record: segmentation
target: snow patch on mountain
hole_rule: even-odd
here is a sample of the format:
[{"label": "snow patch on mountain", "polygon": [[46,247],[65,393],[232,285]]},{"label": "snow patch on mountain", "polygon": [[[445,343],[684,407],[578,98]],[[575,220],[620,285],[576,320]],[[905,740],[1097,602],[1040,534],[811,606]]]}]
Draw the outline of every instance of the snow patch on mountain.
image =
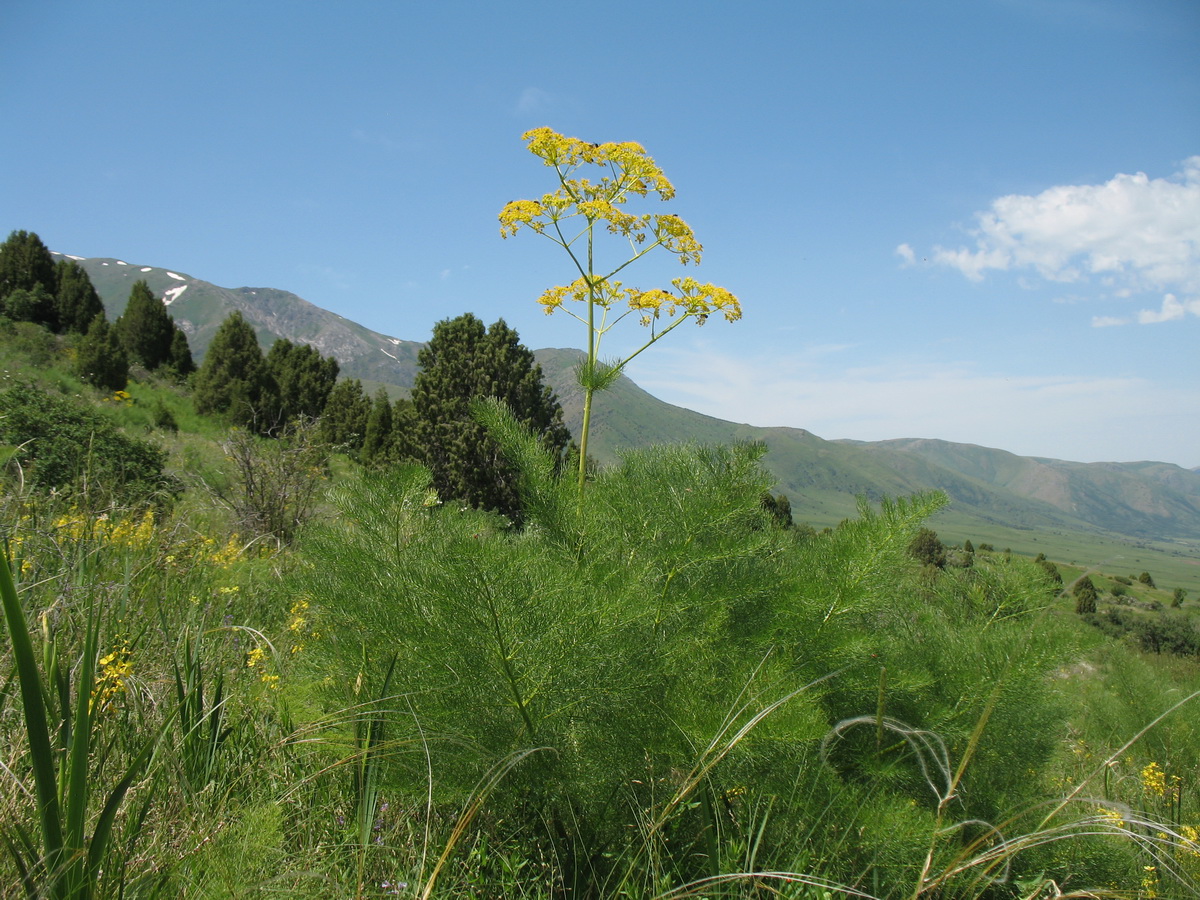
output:
[{"label": "snow patch on mountain", "polygon": [[189,285],[185,284],[165,291],[163,297],[163,302],[165,306],[169,306],[173,302],[178,299],[187,289]]},{"label": "snow patch on mountain", "polygon": [[144,267],[139,270],[144,273],[152,271],[152,267]]},{"label": "snow patch on mountain", "polygon": [[170,271],[167,271],[166,274],[170,277],[177,280],[184,281],[188,280],[183,276],[182,276]]},{"label": "snow patch on mountain", "polygon": [[389,357],[399,362],[398,357],[395,356],[387,351],[386,349],[380,348],[381,352],[382,352]]}]

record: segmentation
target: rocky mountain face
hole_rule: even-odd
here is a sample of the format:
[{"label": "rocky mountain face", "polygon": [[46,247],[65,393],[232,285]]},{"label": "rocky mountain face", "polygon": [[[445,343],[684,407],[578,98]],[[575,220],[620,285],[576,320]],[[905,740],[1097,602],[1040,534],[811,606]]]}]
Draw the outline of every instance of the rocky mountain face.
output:
[{"label": "rocky mountain face", "polygon": [[[764,461],[795,505],[819,520],[834,520],[853,513],[855,496],[897,496],[935,487],[950,495],[955,512],[969,521],[1018,529],[1088,531],[1148,540],[1200,540],[1200,472],[1161,462],[1083,463],[1018,456],[1001,450],[928,439],[903,439],[875,442],[825,440],[799,428],[760,428],[728,422],[661,402],[624,377],[596,403],[591,448],[601,462],[614,461],[621,449],[681,440],[702,442],[763,441],[769,449]],[[113,319],[120,314],[134,281],[145,279],[188,336],[195,357],[200,361],[221,321],[237,309],[256,330],[265,350],[277,337],[310,344],[339,361],[343,375],[406,393],[414,381],[420,344],[375,332],[288,292],[269,288],[223,288],[181,272],[114,259],[75,258],[87,270]],[[547,381],[556,390],[570,427],[577,433],[582,415],[582,398],[573,371],[582,354],[577,350],[547,349],[536,351]]]}]

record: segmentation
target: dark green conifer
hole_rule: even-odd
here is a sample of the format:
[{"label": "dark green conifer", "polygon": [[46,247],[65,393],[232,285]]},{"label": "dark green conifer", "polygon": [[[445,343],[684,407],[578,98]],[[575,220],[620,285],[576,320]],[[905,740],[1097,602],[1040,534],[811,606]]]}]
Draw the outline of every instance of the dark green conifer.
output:
[{"label": "dark green conifer", "polygon": [[281,419],[286,422],[299,417],[316,418],[321,414],[337,381],[339,366],[336,359],[323,357],[316,348],[305,344],[295,344],[285,339],[277,339],[265,359],[279,390]]},{"label": "dark green conifer", "polygon": [[346,379],[338,382],[331,391],[321,414],[318,431],[319,437],[327,443],[339,448],[343,448],[350,454],[357,454],[362,448],[368,419],[371,409],[371,402],[358,379]]},{"label": "dark green conifer", "polygon": [[156,369],[170,361],[172,344],[175,330],[173,319],[169,315],[164,304],[154,296],[145,280],[138,280],[132,287],[126,307],[116,324],[117,333],[132,362],[140,364],[151,370]]},{"label": "dark green conifer", "polygon": [[278,403],[277,393],[254,330],[236,310],[219,327],[200,367],[195,376],[193,388],[197,411],[204,414],[221,416],[234,425],[245,426],[261,433],[269,433],[278,424],[276,414]]},{"label": "dark green conifer", "polygon": [[392,408],[390,399],[385,389],[380,387],[375,396],[367,422],[360,458],[364,465],[378,465],[388,462],[392,440]]},{"label": "dark green conifer", "polygon": [[87,332],[96,316],[105,314],[104,306],[86,270],[74,260],[59,260],[55,272],[57,324],[59,331],[83,334]]},{"label": "dark green conifer", "polygon": [[173,331],[171,347],[167,366],[178,378],[185,379],[196,370],[194,361],[186,334],[176,324]]},{"label": "dark green conifer", "polygon": [[90,326],[78,345],[75,364],[76,372],[81,379],[95,386],[115,391],[124,389],[127,385],[129,365],[125,351],[115,331],[102,312],[95,315]]},{"label": "dark green conifer", "polygon": [[1076,582],[1073,591],[1076,600],[1075,605],[1076,612],[1080,614],[1096,613],[1097,607],[1098,593],[1094,584],[1088,576],[1084,576]]},{"label": "dark green conifer", "polygon": [[0,301],[17,290],[33,290],[35,286],[40,284],[46,292],[52,294],[55,288],[55,264],[52,256],[37,234],[23,231],[12,231],[0,248]]},{"label": "dark green conifer", "polygon": [[553,392],[542,382],[542,373],[531,352],[519,342],[518,334],[501,320],[485,330],[482,322],[470,313],[437,323],[431,340],[419,353],[420,368],[412,393],[415,415],[414,441],[440,495],[506,514],[517,521],[521,513],[515,487],[515,473],[482,428],[470,415],[470,402],[476,398],[496,397],[509,405],[517,419],[541,436],[546,447],[560,457],[571,437],[562,422],[562,411]]}]

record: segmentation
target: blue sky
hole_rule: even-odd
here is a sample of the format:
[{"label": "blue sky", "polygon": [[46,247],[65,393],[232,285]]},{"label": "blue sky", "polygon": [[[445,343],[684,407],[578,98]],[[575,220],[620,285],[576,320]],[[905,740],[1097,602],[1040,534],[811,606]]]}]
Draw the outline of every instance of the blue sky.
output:
[{"label": "blue sky", "polygon": [[[54,251],[166,267],[224,286],[278,287],[397,338],[426,340],[435,321],[470,311],[489,322],[503,316],[531,347],[584,345],[574,320],[544,316],[534,301],[544,288],[573,279],[563,252],[528,231],[502,242],[495,216],[507,201],[550,191],[549,171],[523,147],[520,133],[541,125],[592,141],[640,141],[678,189],[667,210],[686,219],[706,248],[696,277],[728,287],[743,300],[744,320],[684,326],[633,363],[631,377],[662,399],[734,421],[805,428],[825,438],[933,437],[1079,461],[1155,459],[1200,467],[1200,5],[1192,0],[976,0],[972,2],[648,2],[563,3],[252,2],[156,3],[13,0],[0,6],[0,230],[36,230]],[[626,280],[648,288],[684,271],[647,259]],[[604,349],[614,356],[634,345],[639,327],[627,321]]]}]

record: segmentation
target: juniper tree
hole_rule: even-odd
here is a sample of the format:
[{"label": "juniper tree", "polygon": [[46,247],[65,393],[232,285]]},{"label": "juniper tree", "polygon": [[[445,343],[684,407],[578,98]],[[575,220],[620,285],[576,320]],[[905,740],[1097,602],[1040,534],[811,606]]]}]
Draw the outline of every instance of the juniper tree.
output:
[{"label": "juniper tree", "polygon": [[194,397],[197,411],[203,414],[222,416],[231,424],[250,427],[259,432],[268,432],[275,426],[278,401],[276,388],[253,329],[236,310],[219,327],[194,380]]},{"label": "juniper tree", "polygon": [[1098,594],[1094,584],[1088,576],[1084,576],[1074,585],[1073,592],[1076,600],[1075,607],[1076,612],[1080,614],[1096,613]]},{"label": "juniper tree", "polygon": [[0,301],[5,299],[16,290],[33,290],[39,283],[48,294],[55,290],[55,265],[52,255],[36,233],[21,231],[12,231],[9,236],[0,246]]},{"label": "juniper tree", "polygon": [[78,346],[74,368],[81,379],[95,386],[115,391],[124,389],[127,385],[129,365],[127,356],[114,329],[101,312],[94,316],[91,324]]},{"label": "juniper tree", "polygon": [[184,331],[176,325],[173,334],[167,367],[179,378],[185,379],[194,372],[196,368],[187,337]]},{"label": "juniper tree", "polygon": [[86,270],[74,260],[59,260],[55,273],[55,295],[57,324],[60,331],[84,334],[88,331],[96,316],[105,314],[104,306]]},{"label": "juniper tree", "polygon": [[151,370],[156,369],[170,361],[173,341],[176,330],[173,320],[160,299],[156,298],[145,280],[138,280],[132,287],[125,309],[116,324],[117,333],[132,362],[140,364]]},{"label": "juniper tree", "polygon": [[339,365],[332,357],[326,358],[315,348],[306,344],[296,344],[286,339],[277,339],[267,354],[266,362],[279,390],[279,413],[283,421],[289,421],[297,417],[315,418],[320,416],[337,381]]},{"label": "juniper tree", "polygon": [[327,443],[344,449],[354,455],[362,448],[368,419],[371,409],[371,403],[358,379],[345,379],[334,384],[321,412],[318,433],[321,439]]},{"label": "juniper tree", "polygon": [[390,455],[393,425],[391,402],[385,388],[380,387],[375,395],[366,424],[360,458],[363,463],[367,465],[386,463]]},{"label": "juniper tree", "polygon": [[507,404],[517,419],[540,436],[544,446],[560,457],[571,437],[562,422],[562,410],[552,390],[543,383],[541,368],[530,351],[519,342],[518,333],[500,320],[487,329],[472,313],[454,319],[441,321],[434,327],[432,339],[418,354],[420,369],[411,394],[415,418],[413,440],[421,461],[430,469],[439,495],[520,519],[514,472],[483,428],[471,417],[470,406],[472,399],[494,397]]}]

